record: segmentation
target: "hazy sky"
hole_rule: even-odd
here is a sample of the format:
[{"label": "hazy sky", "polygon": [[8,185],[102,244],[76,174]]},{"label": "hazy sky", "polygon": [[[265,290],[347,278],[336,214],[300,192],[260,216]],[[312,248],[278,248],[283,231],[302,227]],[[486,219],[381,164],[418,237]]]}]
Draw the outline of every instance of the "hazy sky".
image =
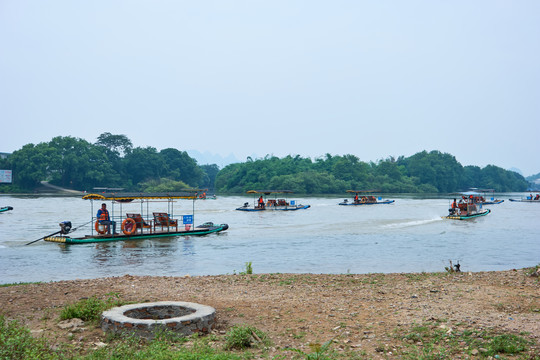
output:
[{"label": "hazy sky", "polygon": [[452,153],[462,165],[517,167],[527,176],[540,171],[540,1],[467,1],[384,1],[300,1],[290,0],[148,1],[0,0],[0,152],[13,152],[28,143],[46,142],[59,135],[79,137],[94,143],[102,132],[127,135],[135,146],[205,151],[225,156],[232,153],[243,162],[248,155],[292,155],[312,156],[354,154],[364,161],[375,161],[392,156],[409,156],[424,149]]}]

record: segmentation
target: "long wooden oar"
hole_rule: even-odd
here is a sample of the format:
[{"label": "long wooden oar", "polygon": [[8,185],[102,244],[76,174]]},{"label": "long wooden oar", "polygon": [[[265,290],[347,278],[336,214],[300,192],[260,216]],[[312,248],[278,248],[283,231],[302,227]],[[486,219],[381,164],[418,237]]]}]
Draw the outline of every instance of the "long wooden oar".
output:
[{"label": "long wooden oar", "polygon": [[71,222],[69,222],[69,228],[67,229],[62,228],[61,230],[51,234],[45,236],[36,240],[30,242],[24,245],[29,245],[36,242],[41,240],[47,237],[55,235],[59,233],[68,234],[66,233],[73,232],[79,228],[93,222],[93,220],[92,220],[75,228],[71,228]]},{"label": "long wooden oar", "polygon": [[62,230],[55,232],[51,234],[45,236],[36,240],[30,242],[24,245],[29,245],[36,242],[41,240],[47,237],[55,235],[61,232]]}]

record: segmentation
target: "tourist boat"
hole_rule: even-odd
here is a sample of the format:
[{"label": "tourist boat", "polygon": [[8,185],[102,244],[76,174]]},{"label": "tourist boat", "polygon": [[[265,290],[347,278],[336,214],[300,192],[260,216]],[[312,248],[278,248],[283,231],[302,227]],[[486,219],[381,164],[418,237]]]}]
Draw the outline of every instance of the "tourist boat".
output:
[{"label": "tourist boat", "polygon": [[[293,192],[289,190],[251,190],[246,192],[249,194],[255,194],[253,206],[250,206],[248,201],[242,207],[236,208],[236,210],[243,211],[265,211],[269,210],[274,211],[291,211],[304,209],[308,209],[310,205],[297,204],[295,200],[288,200],[284,198],[278,198],[278,194],[289,194]],[[273,199],[268,197],[273,194]]]},{"label": "tourist boat", "polygon": [[0,213],[3,212],[9,211],[14,209],[12,208],[14,207],[8,206],[4,206],[6,207],[1,207],[0,209]]},{"label": "tourist boat", "polygon": [[380,197],[377,198],[371,194],[378,191],[374,190],[347,190],[348,193],[354,193],[355,195],[350,203],[348,199],[346,199],[338,205],[364,205],[387,204],[391,204],[395,202],[395,200],[384,200]]},{"label": "tourist boat", "polygon": [[460,199],[458,203],[455,198],[449,209],[449,215],[442,218],[454,220],[465,220],[487,215],[492,211],[489,209],[483,209],[483,205],[474,201],[474,197],[469,197],[464,199]]},{"label": "tourist boat", "polygon": [[204,192],[198,195],[198,197],[199,200],[216,200],[217,198],[218,197],[214,194],[212,195],[207,195],[206,192]]},{"label": "tourist boat", "polygon": [[[209,222],[193,227],[195,215],[194,209],[200,190],[185,190],[181,192],[163,193],[95,193],[84,195],[83,200],[90,200],[92,216],[90,222],[83,225],[92,224],[91,234],[78,237],[67,235],[77,229],[71,227],[71,222],[67,221],[60,223],[61,230],[43,238],[45,241],[70,244],[77,244],[146,239],[181,236],[197,236],[220,232],[228,229],[228,224],[216,224]],[[116,222],[117,228],[120,227],[120,233],[111,232],[112,225],[103,225],[96,216],[97,208],[94,207],[94,201],[103,202],[108,202],[112,204],[109,213],[111,220]],[[193,212],[188,215],[174,215],[173,204],[180,199],[186,199],[193,200]],[[167,202],[167,211],[154,212],[150,213],[149,207],[155,202]],[[141,203],[139,206],[127,205],[127,203]],[[123,207],[129,207],[128,213],[123,212]],[[119,211],[114,207],[119,205]]]},{"label": "tourist boat", "polygon": [[[469,198],[472,196],[476,204],[488,205],[501,204],[505,200],[495,199],[494,195],[495,189],[484,189],[470,188],[469,191],[464,192],[460,193],[463,199]],[[491,196],[487,195],[491,193]]]},{"label": "tourist boat", "polygon": [[534,197],[532,193],[530,195],[525,198],[515,199],[509,199],[509,201],[516,202],[521,202],[536,203],[540,203],[540,193],[537,193]]}]

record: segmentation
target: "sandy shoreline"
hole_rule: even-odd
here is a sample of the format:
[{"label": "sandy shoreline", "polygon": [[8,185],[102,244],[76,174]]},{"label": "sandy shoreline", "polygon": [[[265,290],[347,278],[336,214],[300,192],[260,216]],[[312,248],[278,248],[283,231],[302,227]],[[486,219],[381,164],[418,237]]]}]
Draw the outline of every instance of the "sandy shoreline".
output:
[{"label": "sandy shoreline", "polygon": [[177,277],[126,276],[0,287],[1,314],[10,319],[18,319],[36,334],[61,342],[78,342],[81,347],[89,347],[105,338],[100,329],[87,328],[72,339],[68,336],[69,331],[58,328],[58,315],[62,307],[88,297],[106,298],[108,294],[115,293],[123,300],[139,302],[171,300],[194,302],[215,307],[217,316],[216,334],[222,334],[235,324],[249,324],[267,333],[274,344],[269,354],[284,354],[286,348],[308,349],[308,343],[323,342],[335,338],[334,348],[340,351],[363,352],[369,358],[389,357],[388,353],[397,352],[403,344],[396,331],[406,330],[417,324],[442,324],[453,332],[459,329],[485,329],[499,333],[524,334],[538,345],[540,338],[540,280],[528,275],[529,269],[497,272],[339,275],[293,274],[268,274]]}]

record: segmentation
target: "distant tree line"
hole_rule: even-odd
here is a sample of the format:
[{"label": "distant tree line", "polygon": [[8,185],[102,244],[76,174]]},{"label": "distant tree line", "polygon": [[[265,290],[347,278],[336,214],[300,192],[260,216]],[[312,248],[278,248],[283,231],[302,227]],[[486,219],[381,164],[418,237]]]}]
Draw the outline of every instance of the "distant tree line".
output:
[{"label": "distant tree line", "polygon": [[333,156],[328,154],[313,161],[309,158],[304,158],[298,155],[281,158],[270,156],[255,160],[248,158],[247,162],[228,165],[218,173],[215,184],[216,191],[226,193],[241,193],[253,189],[285,189],[304,194],[335,194],[349,190],[376,189],[382,192],[405,193],[446,193],[459,191],[472,187],[493,189],[498,192],[525,191],[529,184],[520,174],[491,165],[482,168],[475,166],[462,166],[452,155],[435,151],[423,151],[409,157],[389,158],[375,162],[363,162],[355,155]]},{"label": "distant tree line", "polygon": [[40,186],[42,181],[65,188],[81,190],[91,190],[95,187],[120,187],[130,191],[175,191],[189,187],[208,187],[212,185],[219,168],[215,165],[200,165],[184,151],[169,148],[158,151],[152,147],[133,147],[131,142],[126,136],[102,133],[94,144],[79,138],[58,136],[47,142],[36,144],[27,144],[5,159],[0,160],[0,169],[11,169],[13,174],[13,184],[0,186],[2,192],[21,192],[35,189]]},{"label": "distant tree line", "polygon": [[152,147],[133,147],[131,141],[124,135],[114,135],[107,132],[100,135],[94,144],[80,138],[57,136],[49,142],[25,145],[5,159],[0,159],[0,169],[10,169],[13,173],[13,185],[0,185],[0,192],[19,192],[32,191],[40,186],[42,181],[65,188],[90,191],[95,187],[119,187],[129,191],[176,191],[186,188],[209,188],[224,194],[243,193],[252,189],[287,189],[302,194],[336,194],[349,190],[376,189],[382,192],[407,193],[445,193],[463,190],[470,187],[491,188],[498,192],[525,191],[529,184],[520,174],[491,165],[481,168],[474,166],[463,166],[451,155],[437,151],[421,152],[409,157],[389,158],[375,162],[364,162],[354,155],[333,156],[329,154],[314,160],[297,155],[280,158],[272,156],[229,165],[220,170],[217,165],[200,165],[184,151],[169,148],[158,151]]}]

